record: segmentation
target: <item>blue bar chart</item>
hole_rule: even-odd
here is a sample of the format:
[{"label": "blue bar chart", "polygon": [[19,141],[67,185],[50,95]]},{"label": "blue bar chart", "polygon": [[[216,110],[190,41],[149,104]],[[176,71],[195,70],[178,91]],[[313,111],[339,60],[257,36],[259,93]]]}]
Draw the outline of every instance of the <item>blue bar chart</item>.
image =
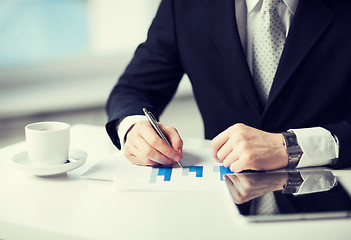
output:
[{"label": "blue bar chart", "polygon": [[171,181],[172,171],[173,168],[171,167],[163,167],[161,168],[152,168],[150,179],[150,183],[156,183],[157,179],[158,176],[164,177],[162,181]]},{"label": "blue bar chart", "polygon": [[220,180],[223,181],[224,177],[224,175],[228,174],[232,174],[233,173],[230,169],[223,166],[213,166],[213,171],[219,173],[220,173]]},{"label": "blue bar chart", "polygon": [[224,175],[228,174],[232,174],[232,171],[215,161],[212,157],[211,149],[207,148],[203,148],[199,149],[191,149],[186,151],[182,161],[182,168],[176,164],[172,165],[160,165],[153,167],[149,167],[134,165],[128,162],[123,166],[115,180],[118,189],[125,190],[137,190],[160,191],[195,191],[202,190],[221,191],[225,185],[224,179]]},{"label": "blue bar chart", "polygon": [[[189,167],[178,168],[168,167],[152,168],[151,173],[149,179],[149,183],[166,182],[171,182],[173,178],[172,177],[172,173],[173,175],[175,168],[177,171],[175,172],[177,172],[181,171],[181,175],[175,177],[179,180],[179,177],[189,177],[197,179],[203,178],[204,176],[204,166],[191,166]],[[224,177],[225,174],[229,174],[233,173],[230,169],[226,168],[223,166],[213,166],[211,171],[206,173],[216,176],[217,180],[219,176],[219,181],[223,181]]]},{"label": "blue bar chart", "polygon": [[221,189],[224,183],[224,175],[232,173],[229,169],[219,165],[197,165],[193,166],[186,166],[180,167],[176,166],[152,167],[132,166],[129,173],[128,171],[123,175],[129,177],[123,178],[118,182],[118,186],[120,189],[149,190],[167,190],[165,191],[174,190],[216,190]]},{"label": "blue bar chart", "polygon": [[200,178],[198,177],[203,177],[203,166],[192,166],[190,167],[184,167],[182,171],[182,176],[189,176],[191,172],[192,173],[195,173],[195,177]]}]

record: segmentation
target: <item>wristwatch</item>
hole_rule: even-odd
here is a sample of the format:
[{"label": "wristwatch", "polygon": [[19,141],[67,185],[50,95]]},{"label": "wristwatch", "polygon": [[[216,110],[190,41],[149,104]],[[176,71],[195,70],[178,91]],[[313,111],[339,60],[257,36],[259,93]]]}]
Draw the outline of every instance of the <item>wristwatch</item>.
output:
[{"label": "wristwatch", "polygon": [[288,165],[285,167],[288,169],[295,169],[298,164],[303,153],[303,152],[299,145],[298,144],[297,138],[294,132],[283,132],[282,134],[284,138],[284,145],[285,145],[288,156]]}]

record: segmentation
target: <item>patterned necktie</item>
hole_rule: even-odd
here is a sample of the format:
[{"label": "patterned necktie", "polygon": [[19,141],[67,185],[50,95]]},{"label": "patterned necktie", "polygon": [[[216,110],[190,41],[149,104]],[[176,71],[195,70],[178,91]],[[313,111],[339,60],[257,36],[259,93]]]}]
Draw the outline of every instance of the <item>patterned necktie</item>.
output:
[{"label": "patterned necktie", "polygon": [[271,88],[276,71],[279,63],[280,57],[284,47],[286,36],[285,28],[278,14],[276,7],[283,0],[263,0],[263,4],[260,12],[261,16],[260,22],[256,27],[253,38],[253,77],[261,100],[264,104],[266,102]]}]

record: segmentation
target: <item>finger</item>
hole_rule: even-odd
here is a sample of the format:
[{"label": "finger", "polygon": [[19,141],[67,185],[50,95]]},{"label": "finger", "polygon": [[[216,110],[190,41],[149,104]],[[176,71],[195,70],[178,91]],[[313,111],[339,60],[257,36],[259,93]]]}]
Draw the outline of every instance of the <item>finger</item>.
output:
[{"label": "finger", "polygon": [[124,154],[127,159],[132,163],[136,165],[145,166],[156,166],[160,164],[157,163],[152,161],[148,161],[146,162],[141,160],[141,159],[134,155],[128,152],[125,152]]},{"label": "finger", "polygon": [[170,148],[167,144],[159,146],[160,145],[154,145],[156,146],[150,145],[142,136],[137,143],[136,146],[137,150],[135,155],[142,161],[147,165],[152,165],[152,162],[155,162],[159,164],[166,165],[172,165],[176,162],[169,158],[165,155],[161,153],[158,149],[165,147]]},{"label": "finger", "polygon": [[159,164],[148,159],[143,155],[140,152],[140,151],[134,143],[135,143],[135,141],[131,142],[130,140],[128,143],[126,143],[124,150],[124,154],[126,158],[134,164],[138,165],[149,166],[154,166]]},{"label": "finger", "polygon": [[243,161],[239,158],[238,160],[233,162],[230,166],[231,167],[229,167],[231,171],[236,173],[241,172],[245,170],[247,170],[249,169],[244,166],[246,165],[242,163],[245,161]]},{"label": "finger", "polygon": [[170,146],[164,141],[162,139],[155,131],[151,126],[142,129],[141,131],[141,135],[144,140],[151,146],[167,158],[172,160],[174,163],[179,161],[182,157],[180,153]]},{"label": "finger", "polygon": [[220,160],[217,155],[219,149],[228,141],[229,137],[229,136],[226,131],[224,131],[218,135],[211,141],[211,145],[212,153],[213,157],[218,161],[220,161]]},{"label": "finger", "polygon": [[239,159],[239,155],[235,152],[237,151],[232,151],[223,161],[223,166],[227,168],[229,168],[231,165],[233,163]]},{"label": "finger", "polygon": [[238,142],[237,142],[231,153],[224,159],[223,164],[225,167],[229,168],[231,164],[238,160],[240,158],[242,159],[245,164],[247,164],[249,163],[247,157],[250,157],[251,148],[250,144],[246,141],[240,141]]},{"label": "finger", "polygon": [[134,155],[131,155],[131,154],[127,157],[133,164],[141,166],[153,166],[151,167],[159,166],[160,164],[156,162],[149,160],[145,160],[147,161],[140,160],[140,158]]},{"label": "finger", "polygon": [[217,152],[217,158],[222,162],[228,157],[235,148],[235,145],[231,138],[229,138],[221,147]]},{"label": "finger", "polygon": [[150,124],[146,121],[142,121],[135,124],[133,129],[129,132],[127,140],[125,144],[125,149],[130,153],[135,156],[142,165],[154,165],[153,161],[160,164],[171,165],[176,163],[167,156],[163,156],[165,155],[158,150],[164,148],[169,149],[178,154],[175,150],[168,146],[158,135]]},{"label": "finger", "polygon": [[[145,139],[141,136],[139,131],[131,131],[130,135],[125,144],[125,153],[134,156],[135,158],[127,156],[127,158],[137,165],[144,165],[153,166],[158,164],[171,165],[175,163],[175,162],[169,159],[165,156],[164,156],[145,141]],[[152,132],[151,132],[151,134],[157,134]]]},{"label": "finger", "polygon": [[172,147],[182,155],[183,142],[178,132],[175,128],[167,126],[161,124],[161,129],[164,133],[169,141]]}]

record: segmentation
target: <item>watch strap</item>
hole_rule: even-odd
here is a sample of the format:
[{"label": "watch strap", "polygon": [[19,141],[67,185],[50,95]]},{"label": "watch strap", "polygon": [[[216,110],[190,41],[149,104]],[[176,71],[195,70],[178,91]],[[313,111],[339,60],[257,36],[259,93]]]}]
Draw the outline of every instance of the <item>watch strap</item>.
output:
[{"label": "watch strap", "polygon": [[300,160],[303,153],[303,152],[301,148],[298,143],[295,133],[291,132],[283,132],[284,142],[288,156],[288,165],[285,167],[288,169],[295,169],[298,164]]}]

